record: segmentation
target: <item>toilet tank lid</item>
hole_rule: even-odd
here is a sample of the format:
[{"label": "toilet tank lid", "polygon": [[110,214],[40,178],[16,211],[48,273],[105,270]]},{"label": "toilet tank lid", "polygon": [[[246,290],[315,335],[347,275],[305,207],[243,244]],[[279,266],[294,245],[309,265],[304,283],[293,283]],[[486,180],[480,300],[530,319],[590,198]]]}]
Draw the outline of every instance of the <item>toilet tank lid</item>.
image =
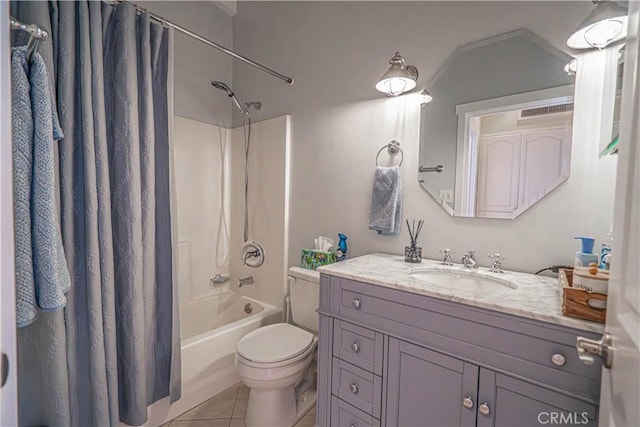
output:
[{"label": "toilet tank lid", "polygon": [[288,275],[292,277],[309,281],[316,283],[320,283],[320,274],[318,271],[306,269],[299,267],[291,267],[288,272]]},{"label": "toilet tank lid", "polygon": [[279,323],[262,327],[255,330],[244,336],[238,343],[237,350],[241,356],[254,362],[263,363],[274,363],[293,358],[307,350],[313,343],[314,335],[302,329],[286,323]]}]

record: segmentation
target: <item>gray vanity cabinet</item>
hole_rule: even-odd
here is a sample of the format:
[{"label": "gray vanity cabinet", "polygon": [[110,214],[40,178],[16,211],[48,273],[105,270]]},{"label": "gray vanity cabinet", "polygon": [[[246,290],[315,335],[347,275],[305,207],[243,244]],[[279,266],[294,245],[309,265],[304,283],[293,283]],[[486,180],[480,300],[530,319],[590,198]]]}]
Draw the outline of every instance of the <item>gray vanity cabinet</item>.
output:
[{"label": "gray vanity cabinet", "polygon": [[386,425],[435,427],[450,426],[475,426],[476,412],[472,404],[467,403],[468,408],[464,407],[462,400],[467,398],[466,402],[476,402],[478,382],[478,366],[390,337],[389,342]]},{"label": "gray vanity cabinet", "polygon": [[434,426],[481,426],[597,425],[601,364],[586,365],[579,361],[574,345],[577,335],[596,339],[597,334],[474,307],[394,289],[321,274],[319,319],[318,389],[317,424],[322,427],[403,426],[411,427]]},{"label": "gray vanity cabinet", "polygon": [[547,424],[556,425],[572,425],[597,426],[597,405],[524,381],[483,368],[480,373],[478,400],[480,405],[485,404],[489,411],[485,414],[478,410],[477,427],[505,426],[536,427]]}]

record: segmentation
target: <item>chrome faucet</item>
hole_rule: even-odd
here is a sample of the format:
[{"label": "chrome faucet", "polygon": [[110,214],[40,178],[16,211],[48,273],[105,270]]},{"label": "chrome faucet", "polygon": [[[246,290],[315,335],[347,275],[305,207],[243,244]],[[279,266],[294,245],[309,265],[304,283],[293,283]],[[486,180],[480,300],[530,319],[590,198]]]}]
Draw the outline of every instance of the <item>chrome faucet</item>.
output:
[{"label": "chrome faucet", "polygon": [[439,252],[445,256],[443,256],[443,260],[440,265],[451,266],[453,265],[452,261],[451,256],[454,252],[453,252],[449,249],[445,249]]},{"label": "chrome faucet", "polygon": [[503,257],[498,253],[493,253],[495,254],[489,256],[490,259],[493,259],[493,263],[490,269],[490,272],[497,273],[504,273],[504,272],[501,268],[501,262],[507,259]]},{"label": "chrome faucet", "polygon": [[475,258],[475,251],[468,251],[468,253],[462,257],[461,261],[462,265],[466,268],[478,268],[477,262]]},{"label": "chrome faucet", "polygon": [[250,285],[254,284],[254,277],[252,276],[246,276],[248,277],[240,278],[238,280],[238,287],[247,286],[245,285]]}]

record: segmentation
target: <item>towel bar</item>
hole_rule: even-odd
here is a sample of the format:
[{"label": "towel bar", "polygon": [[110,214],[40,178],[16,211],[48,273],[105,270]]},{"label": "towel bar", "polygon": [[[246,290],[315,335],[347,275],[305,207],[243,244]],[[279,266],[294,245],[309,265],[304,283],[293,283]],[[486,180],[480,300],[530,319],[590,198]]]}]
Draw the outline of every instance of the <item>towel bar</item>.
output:
[{"label": "towel bar", "polygon": [[380,148],[377,153],[376,158],[376,166],[379,166],[378,162],[379,156],[384,149],[386,148],[389,155],[392,156],[400,152],[401,156],[400,162],[399,162],[398,166],[401,166],[403,162],[403,155],[404,157],[403,151],[400,146],[400,142],[396,140],[394,140]]},{"label": "towel bar", "polygon": [[443,165],[438,165],[434,167],[429,167],[419,166],[419,171],[420,173],[427,172],[434,172],[441,173],[444,169]]}]

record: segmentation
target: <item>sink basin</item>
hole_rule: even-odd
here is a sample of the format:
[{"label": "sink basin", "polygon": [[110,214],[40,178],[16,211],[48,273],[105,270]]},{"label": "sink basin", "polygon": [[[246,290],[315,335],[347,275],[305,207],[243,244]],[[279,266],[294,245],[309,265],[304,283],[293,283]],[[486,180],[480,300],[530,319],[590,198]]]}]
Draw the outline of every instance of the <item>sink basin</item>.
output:
[{"label": "sink basin", "polygon": [[448,269],[422,268],[418,267],[410,270],[409,274],[413,277],[421,281],[441,287],[464,290],[477,291],[508,290],[514,290],[518,288],[517,285],[508,280],[497,277],[490,277],[485,274],[471,271]]}]

